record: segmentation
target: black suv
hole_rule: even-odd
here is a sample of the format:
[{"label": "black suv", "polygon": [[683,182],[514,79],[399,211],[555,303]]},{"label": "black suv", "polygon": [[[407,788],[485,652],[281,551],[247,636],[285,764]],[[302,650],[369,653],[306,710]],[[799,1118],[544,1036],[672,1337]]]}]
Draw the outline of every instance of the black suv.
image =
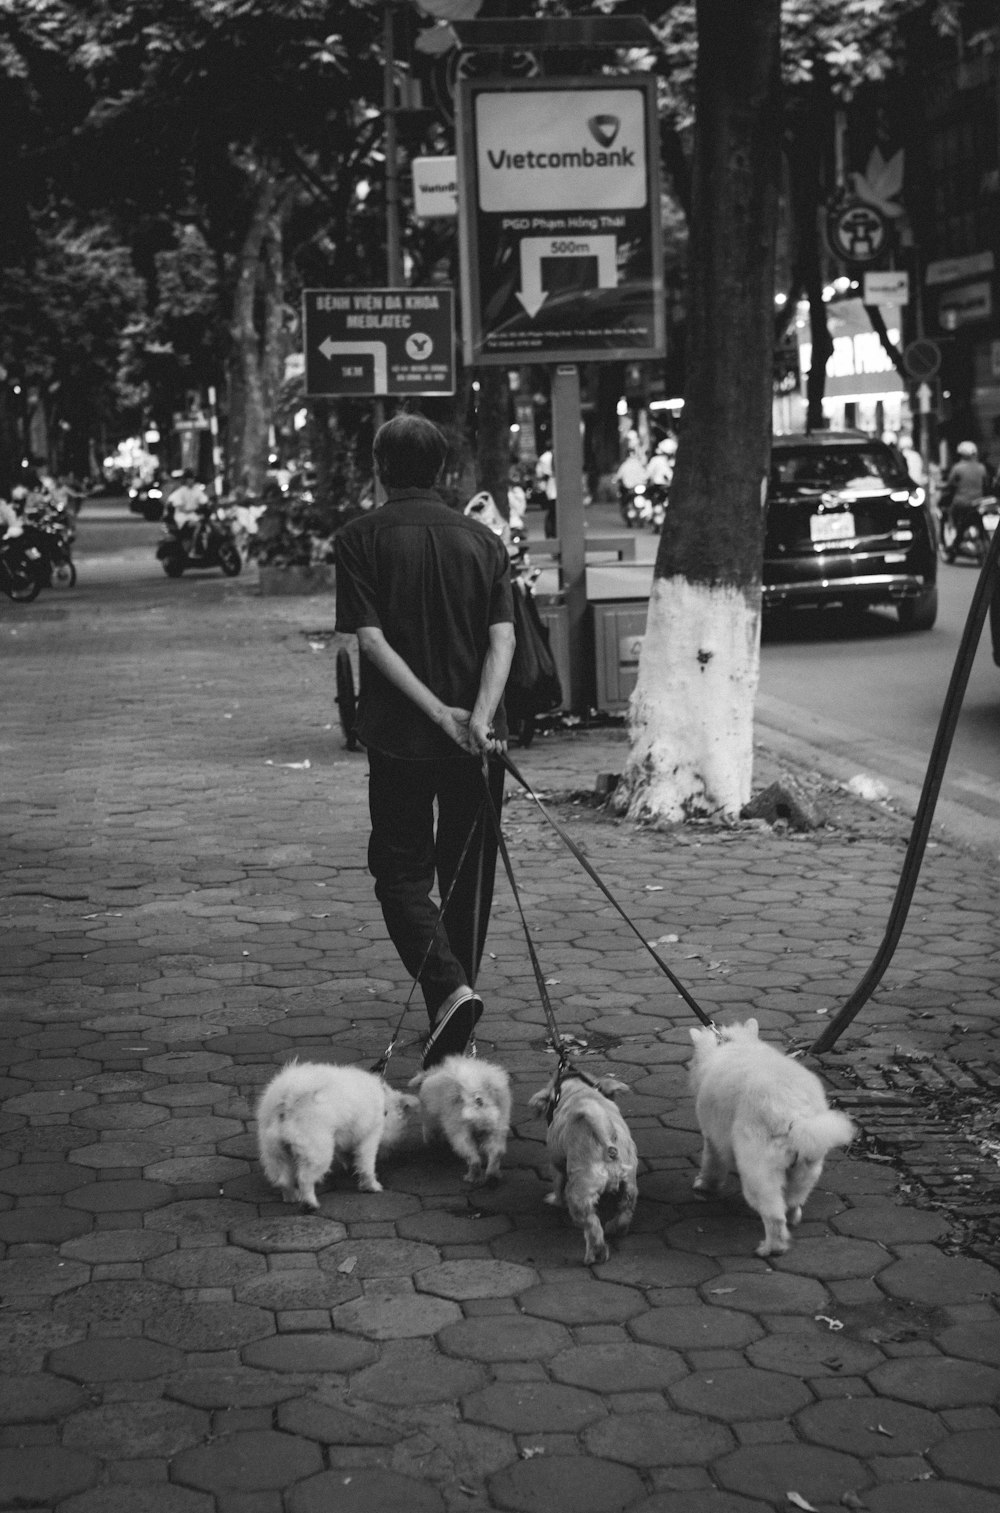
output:
[{"label": "black suv", "polygon": [[899,451],[862,433],[825,431],[802,435],[775,436],[772,446],[763,570],[764,607],[894,605],[903,630],[928,630],[937,617],[937,565],[935,527],[924,489],[911,480]]}]

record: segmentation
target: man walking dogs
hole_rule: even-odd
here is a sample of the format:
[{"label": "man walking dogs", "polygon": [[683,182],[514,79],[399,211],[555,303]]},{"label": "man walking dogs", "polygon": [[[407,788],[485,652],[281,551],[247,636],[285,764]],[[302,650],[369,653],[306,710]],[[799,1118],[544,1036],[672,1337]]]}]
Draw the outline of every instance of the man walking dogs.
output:
[{"label": "man walking dogs", "polygon": [[[449,508],[435,491],[448,449],[443,434],[423,416],[405,413],[380,426],[373,444],[374,468],[388,496],[385,505],[348,523],[337,541],[337,630],[356,633],[364,665],[356,730],[368,752],[371,831],[367,858],[389,935],[406,969],[420,981],[432,1029],[422,1054],[425,1068],[466,1049],[484,1006],[474,990],[488,926],[496,864],[496,838],[485,806],[484,763],[497,812],[502,801],[503,769],[495,754],[505,750],[507,733],[502,697],[515,645],[509,556],[501,540],[482,524]],[[436,873],[440,898],[450,898],[442,919],[430,896]]]}]

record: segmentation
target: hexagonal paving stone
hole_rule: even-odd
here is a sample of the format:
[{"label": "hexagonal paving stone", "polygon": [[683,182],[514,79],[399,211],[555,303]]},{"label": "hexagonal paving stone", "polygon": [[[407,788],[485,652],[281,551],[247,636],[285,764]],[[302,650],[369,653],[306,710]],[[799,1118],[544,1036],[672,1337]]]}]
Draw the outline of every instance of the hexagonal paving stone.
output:
[{"label": "hexagonal paving stone", "polygon": [[605,1415],[605,1409],[600,1396],[574,1387],[539,1381],[513,1381],[495,1383],[479,1392],[468,1395],[462,1402],[462,1412],[467,1419],[513,1433],[577,1433],[588,1424]]},{"label": "hexagonal paving stone", "polygon": [[[713,1468],[717,1480],[728,1489],[765,1500],[771,1506],[790,1489],[805,1492],[808,1501],[816,1505],[829,1504],[831,1508],[840,1508],[845,1491],[857,1492],[867,1487],[871,1479],[867,1470],[859,1461],[837,1451],[785,1442],[744,1446],[716,1461]],[[869,1503],[867,1491],[862,1500]]]},{"label": "hexagonal paving stone", "polygon": [[671,1388],[670,1396],[682,1409],[728,1422],[751,1420],[784,1419],[812,1400],[808,1387],[791,1376],[747,1367],[708,1370],[694,1373]]},{"label": "hexagonal paving stone", "polygon": [[983,1429],[958,1432],[930,1448],[929,1459],[945,1477],[974,1483],[983,1487],[1000,1488],[1000,1429]]},{"label": "hexagonal paving stone", "polygon": [[1000,1367],[1000,1331],[993,1322],[985,1329],[982,1323],[972,1323],[955,1325],[935,1333],[934,1341],[944,1354],[958,1356],[965,1359],[977,1360]]},{"label": "hexagonal paving stone", "polygon": [[273,1334],[275,1325],[270,1311],[237,1303],[211,1302],[179,1303],[173,1300],[146,1321],[144,1332],[148,1338],[184,1351],[211,1351],[235,1349]]},{"label": "hexagonal paving stone", "polygon": [[357,1192],[330,1191],[320,1194],[324,1217],[338,1221],[346,1225],[368,1222],[392,1222],[421,1209],[420,1199],[410,1194],[385,1188],[380,1194],[374,1194]]},{"label": "hexagonal paving stone", "polygon": [[770,1513],[775,1504],[748,1499],[736,1494],[715,1488],[707,1488],[700,1490],[687,1489],[677,1492],[658,1492],[637,1505],[628,1513]]},{"label": "hexagonal paving stone", "polygon": [[768,1270],[760,1273],[730,1273],[716,1282],[704,1284],[699,1290],[705,1301],[727,1309],[745,1310],[757,1314],[803,1313],[813,1315],[830,1312],[829,1294],[817,1281],[808,1277]]},{"label": "hexagonal paving stone", "polygon": [[481,1259],[444,1262],[417,1272],[414,1281],[418,1290],[459,1301],[472,1299],[510,1297],[538,1283],[538,1276],[534,1270],[502,1261]]},{"label": "hexagonal paving stone", "polygon": [[374,1420],[369,1405],[364,1413],[348,1410],[318,1397],[300,1397],[279,1405],[277,1416],[278,1426],[287,1432],[313,1439],[328,1445],[390,1445],[396,1443],[406,1432],[405,1428],[379,1423]]},{"label": "hexagonal paving stone", "polygon": [[682,1251],[691,1251],[709,1256],[751,1256],[763,1235],[761,1222],[755,1214],[734,1200],[731,1207],[720,1213],[713,1212],[707,1203],[705,1213],[670,1225],[662,1237],[670,1248]]},{"label": "hexagonal paving stone", "polygon": [[142,1180],[97,1181],[81,1186],[66,1195],[65,1201],[68,1205],[97,1214],[124,1212],[143,1212],[159,1208],[170,1203],[174,1196],[174,1190],[164,1185]]},{"label": "hexagonal paving stone", "polygon": [[29,1295],[56,1295],[82,1285],[89,1280],[89,1268],[79,1263],[54,1257],[28,1255],[0,1262],[0,1294],[8,1299]]},{"label": "hexagonal paving stone", "polygon": [[90,1232],[94,1221],[90,1215],[60,1206],[46,1207],[30,1205],[0,1214],[0,1242],[11,1245],[22,1244],[59,1245],[76,1237]]},{"label": "hexagonal paving stone", "polygon": [[807,1328],[772,1334],[751,1343],[745,1352],[752,1365],[771,1371],[784,1372],[806,1379],[833,1375],[860,1376],[871,1370],[884,1359],[883,1353],[873,1345],[852,1339],[842,1331],[834,1332],[811,1325]]},{"label": "hexagonal paving stone", "polygon": [[[256,1208],[252,1205],[223,1198],[201,1198],[176,1201],[144,1217],[144,1228],[180,1235],[232,1231],[235,1236],[249,1220],[256,1222]],[[244,1239],[236,1239],[235,1243],[251,1248]]]},{"label": "hexagonal paving stone", "polygon": [[0,1424],[16,1424],[52,1421],[60,1418],[87,1401],[80,1388],[65,1380],[38,1373],[30,1375],[13,1375],[0,1377]]},{"label": "hexagonal paving stone", "polygon": [[948,1232],[948,1222],[942,1214],[899,1204],[882,1202],[848,1210],[832,1217],[831,1225],[838,1233],[878,1241],[886,1245],[905,1243],[930,1242],[944,1238]]},{"label": "hexagonal paving stone", "polygon": [[556,1380],[604,1393],[661,1390],[684,1377],[688,1369],[683,1359],[672,1351],[627,1341],[621,1343],[607,1342],[576,1345],[557,1353],[548,1363],[548,1368]]},{"label": "hexagonal paving stone", "polygon": [[322,1469],[322,1454],[318,1446],[311,1441],[270,1430],[260,1430],[253,1433],[235,1433],[214,1443],[186,1450],[177,1455],[171,1466],[171,1477],[180,1483],[216,1493],[231,1491],[261,1492],[266,1489],[283,1490],[301,1479],[313,1476]]},{"label": "hexagonal paving stone", "polygon": [[334,1310],[333,1321],[335,1328],[364,1334],[373,1339],[384,1340],[430,1336],[462,1319],[462,1312],[457,1303],[428,1294],[381,1292],[376,1288],[362,1297],[339,1306]]},{"label": "hexagonal paving stone", "polygon": [[167,1109],[148,1103],[129,1102],[118,1104],[94,1104],[73,1114],[71,1124],[78,1127],[97,1130],[130,1130],[145,1129],[162,1123],[169,1118]]},{"label": "hexagonal paving stone", "polygon": [[175,1250],[149,1262],[145,1269],[145,1276],[175,1288],[232,1287],[246,1279],[267,1274],[267,1263],[263,1256],[232,1246],[208,1246]]},{"label": "hexagonal paving stone", "polygon": [[291,1490],[287,1497],[288,1513],[388,1513],[392,1510],[404,1510],[408,1513],[444,1513],[446,1505],[438,1491],[424,1482],[386,1470],[338,1470],[325,1472],[300,1483]]},{"label": "hexagonal paving stone", "polygon": [[146,1072],[166,1075],[171,1081],[202,1080],[212,1073],[232,1065],[232,1057],[202,1051],[176,1051],[148,1058],[142,1063]]},{"label": "hexagonal paving stone", "polygon": [[484,1370],[470,1360],[454,1360],[442,1355],[435,1346],[424,1340],[390,1341],[382,1346],[378,1362],[359,1372],[351,1381],[352,1393],[358,1401],[367,1400],[393,1406],[408,1406],[439,1402],[452,1403],[483,1385]]},{"label": "hexagonal paving stone", "polygon": [[414,1241],[387,1238],[383,1239],[362,1239],[342,1241],[323,1250],[319,1257],[320,1268],[336,1272],[348,1259],[353,1261],[351,1275],[361,1279],[396,1277],[424,1269],[439,1262],[440,1256],[434,1248]]},{"label": "hexagonal paving stone", "polygon": [[342,1275],[303,1268],[286,1270],[274,1270],[239,1283],[235,1290],[236,1300],[257,1307],[283,1312],[302,1310],[330,1310],[361,1295],[363,1287],[350,1275]]},{"label": "hexagonal paving stone", "polygon": [[484,1361],[520,1361],[544,1358],[568,1346],[572,1342],[564,1326],[548,1321],[542,1321],[525,1316],[505,1313],[464,1319],[441,1330],[438,1337],[441,1348],[450,1355]]},{"label": "hexagonal paving stone", "polygon": [[[102,1140],[86,1145],[71,1155],[71,1161],[78,1167],[84,1167],[99,1171],[117,1168],[143,1168],[163,1156],[164,1149],[162,1145],[153,1141],[136,1138],[131,1140]],[[85,1178],[78,1170],[75,1185],[82,1185]]]},{"label": "hexagonal paving stone", "polygon": [[53,1308],[55,1317],[67,1320],[84,1331],[94,1324],[114,1323],[140,1332],[143,1320],[159,1312],[174,1300],[175,1295],[170,1288],[156,1282],[136,1278],[92,1282],[57,1299]]},{"label": "hexagonal paving stone", "polygon": [[710,1422],[691,1415],[664,1411],[614,1414],[591,1426],[584,1434],[585,1446],[593,1454],[634,1466],[647,1468],[686,1465],[703,1465],[732,1449],[735,1442],[731,1433],[721,1424]]},{"label": "hexagonal paving stone", "polygon": [[1000,1370],[979,1362],[922,1356],[896,1359],[885,1362],[869,1373],[869,1380],[877,1392],[932,1409],[952,1408],[978,1404],[994,1404],[1000,1394]]},{"label": "hexagonal paving stone", "polygon": [[938,1416],[924,1409],[883,1397],[828,1399],[810,1406],[796,1416],[796,1425],[805,1439],[864,1458],[873,1456],[920,1455],[948,1432]]},{"label": "hexagonal paving stone", "polygon": [[518,1302],[525,1313],[575,1326],[598,1323],[620,1323],[645,1310],[647,1305],[640,1292],[633,1289],[585,1276],[577,1279],[532,1287],[520,1294]]},{"label": "hexagonal paving stone", "polygon": [[555,1509],[571,1509],[575,1513],[614,1513],[630,1506],[642,1496],[645,1487],[637,1472],[627,1466],[584,1456],[534,1457],[505,1468],[491,1477],[488,1484],[491,1498],[498,1507],[518,1513],[551,1513]]},{"label": "hexagonal paving stone", "polygon": [[699,1349],[740,1348],[759,1338],[763,1332],[759,1323],[751,1315],[724,1309],[707,1309],[703,1306],[653,1308],[632,1321],[631,1331],[639,1340],[683,1350]]},{"label": "hexagonal paving stone", "polygon": [[872,1241],[834,1236],[793,1239],[792,1246],[786,1254],[769,1258],[769,1263],[779,1270],[818,1278],[828,1282],[850,1278],[868,1278],[874,1276],[893,1261],[893,1257],[882,1246]]},{"label": "hexagonal paving stone", "polygon": [[397,1232],[401,1237],[436,1246],[449,1245],[469,1245],[486,1243],[511,1229],[511,1220],[506,1215],[479,1213],[467,1206],[424,1210],[401,1218],[396,1223]]},{"label": "hexagonal paving stone", "polygon": [[207,1414],[169,1402],[139,1400],[108,1404],[73,1414],[63,1427],[62,1440],[65,1445],[87,1450],[111,1461],[152,1457],[169,1459],[181,1451],[199,1443],[207,1434],[210,1422]]},{"label": "hexagonal paving stone", "polygon": [[122,1229],[94,1231],[63,1244],[59,1254],[94,1265],[145,1261],[172,1251],[175,1245],[174,1237],[147,1230]]},{"label": "hexagonal paving stone", "polygon": [[181,1365],[183,1359],[179,1352],[154,1342],[135,1338],[113,1337],[81,1341],[52,1350],[48,1365],[54,1373],[84,1382],[148,1380],[176,1369]]},{"label": "hexagonal paving stone", "polygon": [[[61,1195],[81,1186],[86,1179],[71,1160],[55,1162],[29,1161],[0,1170],[0,1193],[6,1193],[14,1197],[26,1196]],[[79,1154],[86,1156],[86,1149]]]},{"label": "hexagonal paving stone", "polygon": [[997,1287],[997,1271],[987,1263],[966,1257],[946,1255],[932,1246],[899,1247],[902,1259],[880,1272],[879,1285],[892,1296],[918,1302],[939,1304],[945,1299],[951,1307],[964,1302],[978,1302],[982,1296],[994,1293]]},{"label": "hexagonal paving stone", "polygon": [[719,1265],[713,1258],[671,1249],[654,1236],[635,1233],[616,1243],[611,1259],[595,1268],[596,1275],[603,1281],[612,1281],[645,1288],[687,1288],[696,1286],[719,1274]]},{"label": "hexagonal paving stone", "polygon": [[94,1485],[100,1473],[100,1462],[92,1456],[54,1445],[46,1445],[42,1454],[36,1446],[14,1447],[0,1447],[0,1494],[8,1508],[31,1507],[49,1507]]},{"label": "hexagonal paving stone", "polygon": [[286,1213],[270,1218],[258,1218],[233,1228],[231,1234],[232,1242],[248,1250],[264,1253],[316,1252],[327,1248],[344,1239],[348,1231],[342,1223],[317,1215],[300,1213],[290,1205]]},{"label": "hexagonal paving stone", "polygon": [[284,1333],[247,1345],[241,1353],[241,1358],[248,1364],[264,1370],[292,1372],[304,1374],[329,1372],[340,1373],[354,1371],[369,1364],[378,1357],[378,1350],[372,1343],[357,1336],[328,1333]]}]

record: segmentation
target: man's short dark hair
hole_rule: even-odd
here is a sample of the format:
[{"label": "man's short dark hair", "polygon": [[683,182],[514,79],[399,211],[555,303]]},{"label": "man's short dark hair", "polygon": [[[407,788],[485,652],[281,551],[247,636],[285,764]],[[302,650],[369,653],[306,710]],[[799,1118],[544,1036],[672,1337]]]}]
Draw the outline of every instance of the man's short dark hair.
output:
[{"label": "man's short dark hair", "polygon": [[447,456],[447,441],[439,429],[421,414],[403,414],[395,417],[381,426],[374,437],[373,458],[379,477],[385,487],[431,488],[439,477]]}]

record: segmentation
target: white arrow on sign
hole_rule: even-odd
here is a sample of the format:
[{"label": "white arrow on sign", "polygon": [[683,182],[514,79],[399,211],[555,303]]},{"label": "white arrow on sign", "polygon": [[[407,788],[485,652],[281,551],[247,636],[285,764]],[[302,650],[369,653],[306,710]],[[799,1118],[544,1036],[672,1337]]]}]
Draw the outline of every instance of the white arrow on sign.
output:
[{"label": "white arrow on sign", "polygon": [[546,299],[546,293],[542,287],[542,261],[546,258],[596,257],[598,262],[598,288],[612,288],[617,286],[617,241],[615,235],[574,236],[569,233],[553,237],[526,237],[520,243],[521,288],[516,294],[530,318],[534,318]]},{"label": "white arrow on sign", "polygon": [[319,345],[319,352],[330,361],[335,356],[371,356],[374,360],[374,393],[379,394],[386,394],[388,389],[388,371],[387,348],[385,342],[336,342],[328,337]]}]

